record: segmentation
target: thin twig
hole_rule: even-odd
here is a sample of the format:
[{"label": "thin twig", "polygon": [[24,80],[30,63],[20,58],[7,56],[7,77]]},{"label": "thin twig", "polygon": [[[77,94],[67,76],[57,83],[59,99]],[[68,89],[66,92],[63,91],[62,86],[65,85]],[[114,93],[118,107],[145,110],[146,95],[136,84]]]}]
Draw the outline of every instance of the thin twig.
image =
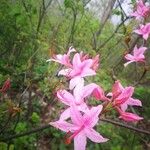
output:
[{"label": "thin twig", "polygon": [[129,129],[135,131],[139,133],[146,134],[150,135],[150,131],[145,130],[141,129],[128,125],[122,123],[112,120],[104,118],[99,120],[110,123],[115,125],[118,126]]},{"label": "thin twig", "polygon": [[36,133],[43,130],[47,129],[51,127],[50,125],[44,125],[40,127],[26,132],[17,134],[16,135],[12,135],[3,139],[0,140],[2,141],[9,141],[13,139],[21,137],[32,134]]}]

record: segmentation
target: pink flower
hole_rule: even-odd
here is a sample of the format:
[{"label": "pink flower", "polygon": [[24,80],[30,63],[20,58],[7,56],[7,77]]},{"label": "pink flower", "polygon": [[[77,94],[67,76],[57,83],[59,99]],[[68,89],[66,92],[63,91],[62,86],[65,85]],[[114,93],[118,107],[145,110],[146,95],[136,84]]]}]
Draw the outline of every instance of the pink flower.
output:
[{"label": "pink flower", "polygon": [[144,54],[144,53],[147,49],[147,47],[143,47],[137,48],[137,46],[135,46],[133,51],[133,55],[129,54],[125,55],[125,58],[130,61],[128,61],[128,62],[124,64],[125,67],[129,64],[133,62],[144,62],[145,57]]},{"label": "pink flower", "polygon": [[145,40],[147,40],[149,36],[150,32],[150,23],[145,24],[147,25],[140,25],[140,28],[136,30],[134,30],[134,32],[140,35],[142,35]]},{"label": "pink flower", "polygon": [[88,59],[81,61],[80,54],[78,53],[76,53],[73,58],[72,65],[73,65],[72,68],[64,69],[59,72],[59,75],[64,75],[71,78],[78,77],[82,77],[91,76],[96,74],[94,70],[91,69],[92,63],[93,63],[92,59]]},{"label": "pink flower", "polygon": [[71,47],[70,47],[67,53],[67,54],[62,55],[60,54],[52,56],[54,57],[46,61],[54,61],[59,63],[68,67],[71,67],[72,66],[70,62],[70,58],[68,57],[70,57],[70,53],[73,52],[77,51],[73,48]]},{"label": "pink flower", "polygon": [[82,61],[81,60],[80,54],[78,53],[76,53],[73,58],[72,62],[72,66],[71,68],[63,69],[60,71],[59,71],[58,75],[63,75],[70,78],[71,79],[70,81],[75,87],[78,84],[81,79],[82,78],[87,76],[91,76],[96,75],[96,72],[92,69],[91,68],[93,64],[93,60],[91,59],[86,59]]},{"label": "pink flower", "polygon": [[126,109],[127,111],[128,105],[133,106],[142,106],[142,105],[141,101],[137,99],[133,99],[132,96],[134,91],[134,87],[131,86],[127,87],[124,88],[121,84],[120,81],[116,81],[114,85],[113,84],[112,93],[109,93],[108,96],[111,96],[111,101],[112,107],[116,109],[119,112],[120,116],[119,118],[121,118],[126,121],[137,121],[143,119],[135,114],[126,112],[125,113]]},{"label": "pink flower", "polygon": [[[86,97],[91,96],[89,95],[93,95],[96,99],[101,100],[107,100],[101,87],[93,83],[92,83],[88,85],[84,86],[84,82],[83,84],[82,82],[76,86],[73,91],[73,94],[72,94],[65,90],[60,90],[57,92],[57,96],[61,102],[68,106],[76,105],[78,109],[79,110],[83,112],[87,111],[88,107],[84,101]],[[70,117],[70,107],[68,108],[61,114],[60,119],[66,119]]]},{"label": "pink flower", "polygon": [[120,114],[120,117],[118,117],[126,121],[131,122],[135,122],[143,119],[143,117],[141,117],[135,114],[127,112],[121,111],[118,107],[117,109]]},{"label": "pink flower", "polygon": [[86,148],[87,138],[88,138],[92,141],[98,143],[105,142],[109,139],[104,138],[96,131],[93,128],[97,123],[99,119],[99,115],[102,109],[102,105],[100,105],[96,107],[93,107],[83,115],[81,114],[75,106],[72,106],[70,110],[71,118],[72,123],[69,123],[65,121],[61,120],[54,122],[50,122],[50,126],[51,125],[61,130],[70,134],[70,136],[66,138],[66,143],[69,144],[73,138],[74,140],[74,149],[77,150],[85,150]]},{"label": "pink flower", "polygon": [[126,111],[126,110],[128,106],[128,105],[133,106],[142,106],[142,105],[141,101],[137,99],[133,99],[132,96],[134,92],[134,87],[129,86],[129,87],[124,88],[121,84],[120,81],[116,81],[114,85],[113,86],[112,91],[112,95],[113,105],[116,106],[120,107],[122,111]]},{"label": "pink flower", "polygon": [[131,16],[137,17],[135,18],[138,19],[138,20],[142,18],[143,17],[147,17],[149,15],[150,11],[150,7],[149,7],[145,5],[144,4],[142,0],[139,0],[137,4],[136,11],[131,14]]}]

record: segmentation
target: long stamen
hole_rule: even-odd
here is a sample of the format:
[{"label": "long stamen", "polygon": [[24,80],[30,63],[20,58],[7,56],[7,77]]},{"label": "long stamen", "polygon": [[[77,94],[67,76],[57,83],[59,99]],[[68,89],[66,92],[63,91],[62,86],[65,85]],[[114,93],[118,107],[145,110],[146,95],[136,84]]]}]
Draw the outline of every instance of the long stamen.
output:
[{"label": "long stamen", "polygon": [[84,129],[84,126],[80,126],[82,127],[80,128],[74,132],[71,136],[68,137],[69,134],[70,136],[71,132],[69,131],[65,137],[65,144],[70,144],[73,138],[78,134]]}]

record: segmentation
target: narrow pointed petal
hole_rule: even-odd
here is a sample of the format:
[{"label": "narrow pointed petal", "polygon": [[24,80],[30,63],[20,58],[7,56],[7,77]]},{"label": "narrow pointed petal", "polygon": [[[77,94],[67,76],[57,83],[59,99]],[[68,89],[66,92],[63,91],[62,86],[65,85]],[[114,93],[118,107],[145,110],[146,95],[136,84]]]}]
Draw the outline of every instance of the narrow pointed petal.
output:
[{"label": "narrow pointed petal", "polygon": [[123,65],[125,66],[123,67],[128,67],[126,66],[133,62],[135,61],[129,61]]},{"label": "narrow pointed petal", "polygon": [[84,136],[84,132],[80,132],[80,134],[76,135],[74,138],[74,150],[86,150],[86,146],[87,142],[86,139],[87,141],[85,134]]},{"label": "narrow pointed petal", "polygon": [[59,71],[58,74],[59,75],[63,75],[67,77],[69,77],[70,73],[72,70],[73,69],[63,69]]},{"label": "narrow pointed petal", "polygon": [[98,133],[98,132],[91,128],[92,129],[84,129],[87,137],[92,141],[97,143],[101,143],[109,141],[107,140],[109,139],[105,138]]},{"label": "narrow pointed petal", "polygon": [[121,110],[125,112],[126,111],[128,106],[127,103],[123,103],[125,104],[121,104]]},{"label": "narrow pointed petal", "polygon": [[89,68],[86,68],[82,71],[81,76],[82,77],[91,76],[96,75],[96,72],[93,70]]},{"label": "narrow pointed petal", "polygon": [[80,112],[77,107],[77,106],[74,105],[70,107],[70,109],[71,119],[74,124],[77,125],[81,126],[81,125],[83,122],[83,118]]},{"label": "narrow pointed petal", "polygon": [[120,118],[126,121],[131,122],[135,122],[143,119],[143,117],[141,117],[135,114],[127,112],[122,112],[119,118]]},{"label": "narrow pointed petal", "polygon": [[128,103],[128,105],[135,106],[142,106],[142,105],[141,101],[137,99],[129,98]]},{"label": "narrow pointed petal", "polygon": [[61,102],[69,106],[73,103],[74,103],[74,98],[72,94],[65,90],[61,90],[57,91],[57,96]]},{"label": "narrow pointed petal", "polygon": [[88,111],[85,113],[83,117],[84,117],[84,121],[86,122],[86,126],[93,127],[96,125],[99,119],[99,115],[102,110],[103,106],[101,105],[97,105],[99,106],[93,107]]},{"label": "narrow pointed petal", "polygon": [[103,89],[99,86],[94,83],[92,83],[88,85],[83,88],[83,96],[84,98],[91,95],[92,94],[96,99],[100,99],[99,100],[104,98],[105,97]]},{"label": "narrow pointed petal", "polygon": [[69,88],[71,90],[77,85],[81,83],[84,84],[84,79],[80,77],[75,77],[74,79],[73,77],[70,81]]},{"label": "narrow pointed petal", "polygon": [[68,108],[61,113],[59,121],[60,120],[67,120],[70,116],[70,107]]},{"label": "narrow pointed petal", "polygon": [[59,129],[65,132],[69,132],[69,131],[73,132],[78,128],[76,126],[65,121],[59,120],[55,122],[50,122],[49,124],[54,127]]}]

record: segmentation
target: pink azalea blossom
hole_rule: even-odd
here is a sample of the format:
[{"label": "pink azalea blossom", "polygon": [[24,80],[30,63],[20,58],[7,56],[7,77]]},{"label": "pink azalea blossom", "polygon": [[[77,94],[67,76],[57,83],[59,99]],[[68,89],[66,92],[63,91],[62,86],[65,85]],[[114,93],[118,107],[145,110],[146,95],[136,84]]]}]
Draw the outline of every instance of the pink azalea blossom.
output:
[{"label": "pink azalea blossom", "polygon": [[[93,83],[92,83],[88,85],[84,86],[84,83],[81,83],[79,84],[74,88],[73,93],[74,94],[72,94],[65,90],[60,90],[57,92],[57,96],[61,102],[68,106],[76,105],[79,110],[83,112],[87,111],[88,108],[85,102],[84,103],[85,98],[91,95],[93,95],[96,99],[101,100],[107,100],[107,98],[105,97],[103,89],[99,86]],[[60,119],[64,119],[64,118],[66,119],[70,117],[70,107],[68,108],[61,114]]]},{"label": "pink azalea blossom", "polygon": [[140,100],[132,98],[132,96],[134,92],[134,87],[128,86],[130,87],[126,87],[124,88],[121,84],[119,80],[118,81],[117,80],[113,86],[112,91],[112,93],[113,105],[116,106],[120,107],[122,111],[126,111],[126,110],[128,106],[128,105],[133,106],[142,106],[142,104]]},{"label": "pink azalea blossom", "polygon": [[70,78],[71,79],[70,82],[75,86],[79,83],[75,81],[81,81],[77,79],[79,79],[87,76],[91,76],[96,75],[96,72],[92,69],[91,68],[93,64],[93,60],[91,59],[86,59],[82,61],[81,60],[80,54],[78,53],[76,53],[73,58],[72,63],[72,68],[63,69],[60,71],[59,71],[58,75],[63,75]]},{"label": "pink azalea blossom", "polygon": [[131,16],[137,17],[135,18],[138,19],[138,20],[142,18],[143,16],[143,18],[148,16],[150,13],[150,7],[145,5],[143,2],[143,0],[139,0],[137,4],[136,11],[131,14]]},{"label": "pink azalea blossom", "polygon": [[55,122],[50,122],[50,126],[51,125],[61,130],[70,134],[70,136],[66,138],[66,143],[70,144],[69,143],[74,139],[74,150],[84,150],[86,149],[87,139],[88,138],[92,141],[98,143],[106,142],[109,139],[104,138],[96,131],[93,128],[97,123],[99,119],[99,115],[102,109],[102,105],[100,105],[96,107],[93,107],[83,115],[81,114],[75,106],[72,106],[70,110],[71,118],[72,123],[69,123],[63,120],[59,120]]},{"label": "pink azalea blossom", "polygon": [[150,23],[145,24],[147,25],[140,25],[140,28],[136,30],[134,30],[134,32],[140,35],[142,35],[145,40],[147,40],[149,36],[150,32]]},{"label": "pink azalea blossom", "polygon": [[68,67],[71,67],[72,66],[70,62],[70,58],[68,57],[70,57],[70,53],[73,52],[77,51],[73,48],[71,47],[70,47],[67,53],[68,54],[61,55],[63,54],[54,55],[53,58],[52,58],[46,61],[54,61],[59,63]]},{"label": "pink azalea blossom", "polygon": [[137,48],[137,46],[135,46],[133,51],[133,55],[129,54],[125,55],[125,58],[130,61],[128,61],[128,62],[124,64],[125,67],[129,64],[133,62],[144,62],[145,57],[144,54],[144,53],[147,49],[147,47],[143,47]]},{"label": "pink azalea blossom", "polygon": [[122,111],[121,109],[117,108],[118,112],[120,113],[120,117],[118,117],[126,121],[131,122],[135,122],[143,119],[143,117],[141,117],[135,114],[127,112]]},{"label": "pink azalea blossom", "polygon": [[91,76],[96,74],[94,70],[91,69],[92,63],[93,63],[92,59],[88,59],[81,61],[80,54],[78,53],[76,53],[73,58],[72,65],[73,65],[72,68],[64,69],[59,72],[59,75],[64,75],[71,78],[78,77],[82,77]]}]

